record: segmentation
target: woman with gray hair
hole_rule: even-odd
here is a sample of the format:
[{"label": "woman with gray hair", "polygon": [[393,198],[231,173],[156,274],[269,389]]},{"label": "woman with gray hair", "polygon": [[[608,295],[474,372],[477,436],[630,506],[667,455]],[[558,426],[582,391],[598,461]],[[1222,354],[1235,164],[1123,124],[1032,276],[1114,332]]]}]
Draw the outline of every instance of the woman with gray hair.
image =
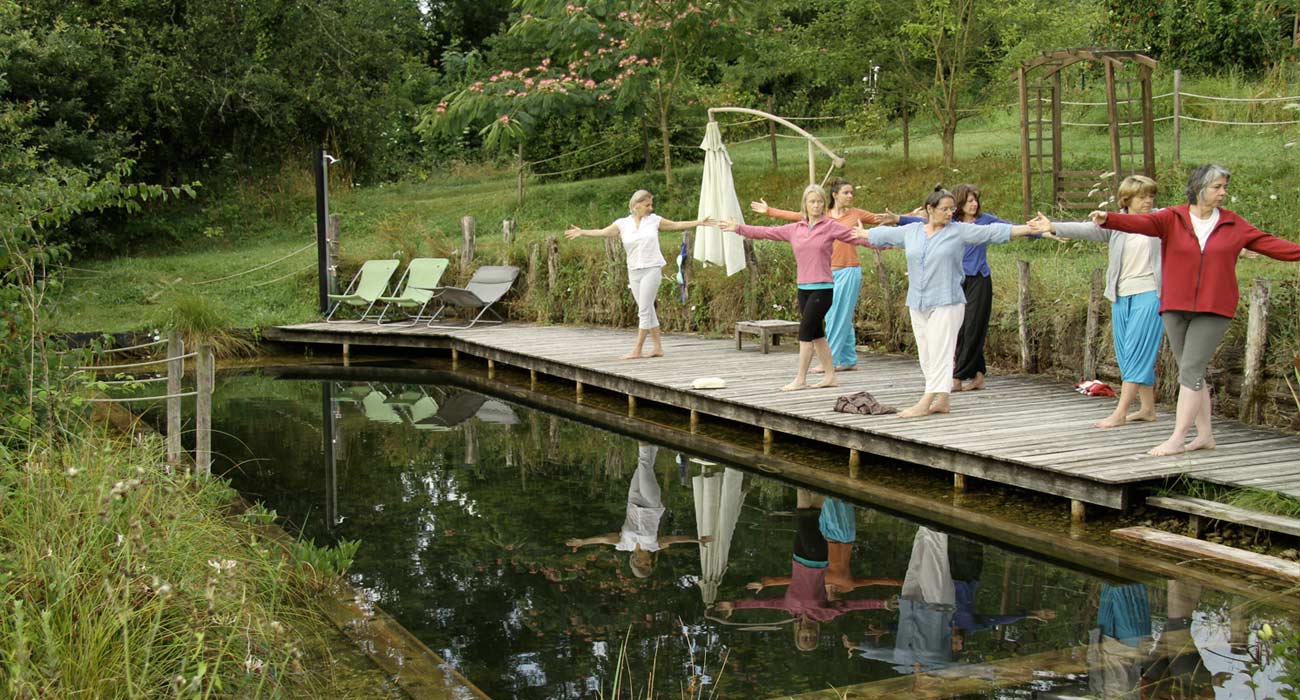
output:
[{"label": "woman with gray hair", "polygon": [[[653,213],[653,194],[646,190],[637,190],[629,201],[630,215],[617,220],[603,229],[582,229],[571,225],[564,233],[569,240],[582,236],[607,237],[619,236],[627,254],[629,286],[638,308],[638,332],[634,348],[620,359],[635,359],[645,357],[659,357],[664,355],[659,321],[655,309],[655,302],[662,279],[662,268],[667,264],[659,243],[660,230],[675,231],[717,224],[712,219],[678,222],[665,219]],[[647,336],[652,340],[652,349],[648,356],[643,354],[643,346]]]},{"label": "woman with gray hair", "polygon": [[[1197,168],[1190,174],[1186,192],[1188,203],[1145,214],[1128,214],[1094,211],[1089,216],[1097,226],[1159,238],[1162,252],[1161,318],[1179,368],[1179,390],[1174,431],[1166,441],[1148,451],[1155,457],[1215,447],[1211,423],[1211,397],[1205,378],[1207,365],[1225,334],[1239,302],[1239,289],[1234,267],[1243,248],[1280,260],[1300,261],[1300,245],[1259,230],[1237,214],[1220,206],[1227,196],[1230,171],[1219,165],[1210,164]],[[1188,444],[1186,438],[1194,424],[1198,436]]]}]

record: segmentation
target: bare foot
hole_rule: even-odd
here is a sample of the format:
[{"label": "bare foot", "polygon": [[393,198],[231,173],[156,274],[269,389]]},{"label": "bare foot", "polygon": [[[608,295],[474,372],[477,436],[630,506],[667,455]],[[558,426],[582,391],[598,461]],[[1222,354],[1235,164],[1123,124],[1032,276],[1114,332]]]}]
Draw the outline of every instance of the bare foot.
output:
[{"label": "bare foot", "polygon": [[900,418],[907,418],[920,417],[929,415],[930,411],[929,406],[918,404],[896,414]]},{"label": "bare foot", "polygon": [[1154,410],[1147,411],[1139,411],[1126,415],[1126,420],[1130,422],[1154,422],[1157,417]]},{"label": "bare foot", "polygon": [[644,356],[638,351],[633,351],[635,352],[630,352],[620,357],[620,359],[626,360],[635,359],[639,359]]},{"label": "bare foot", "polygon": [[833,369],[837,372],[857,371],[857,365],[844,365],[842,366],[837,366]]},{"label": "bare foot", "polygon": [[1118,427],[1125,425],[1127,421],[1126,417],[1122,414],[1118,415],[1113,413],[1105,418],[1094,423],[1093,426],[1100,429],[1106,429]]},{"label": "bare foot", "polygon": [[970,382],[964,385],[962,391],[970,391],[981,390],[985,388],[985,375],[982,373],[977,373],[976,377]]},{"label": "bare foot", "polygon": [[808,372],[814,374],[824,373],[825,370],[819,366],[809,368]]},{"label": "bare foot", "polygon": [[781,388],[781,391],[786,392],[800,390],[808,388],[808,386],[805,382],[799,381],[795,381]]},{"label": "bare foot", "polygon": [[1180,439],[1176,441],[1172,438],[1149,450],[1148,454],[1152,456],[1168,456],[1182,453],[1186,449]]},{"label": "bare foot", "polygon": [[644,356],[649,358],[662,357],[664,356],[663,349],[657,349]]},{"label": "bare foot", "polygon": [[1184,451],[1208,450],[1212,450],[1216,448],[1216,443],[1212,437],[1203,438],[1199,436],[1194,440],[1185,446]]},{"label": "bare foot", "polygon": [[961,379],[954,378],[952,382],[952,386],[951,391],[955,393],[956,392],[961,392],[963,389],[963,385]]},{"label": "bare foot", "polygon": [[947,398],[942,396],[934,400],[931,404],[929,411],[930,414],[946,414],[950,413],[950,404]]},{"label": "bare foot", "polygon": [[829,377],[814,385],[813,384],[813,388],[826,388],[835,387],[839,386],[837,382],[834,377]]}]

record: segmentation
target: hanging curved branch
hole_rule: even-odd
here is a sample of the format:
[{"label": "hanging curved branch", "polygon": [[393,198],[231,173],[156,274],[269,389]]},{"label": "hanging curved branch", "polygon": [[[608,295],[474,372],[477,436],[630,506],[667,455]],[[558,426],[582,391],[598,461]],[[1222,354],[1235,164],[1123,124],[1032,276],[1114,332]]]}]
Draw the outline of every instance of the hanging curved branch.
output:
[{"label": "hanging curved branch", "polygon": [[[782,125],[801,135],[808,140],[810,144],[820,150],[830,158],[835,168],[842,168],[845,160],[826,146],[818,139],[810,133],[789,121],[781,117],[756,109],[737,107],[716,107],[708,109],[709,121],[716,121],[715,114],[720,113],[734,113],[747,114],[767,119]],[[812,154],[810,151],[810,166],[812,165],[811,160]]]}]

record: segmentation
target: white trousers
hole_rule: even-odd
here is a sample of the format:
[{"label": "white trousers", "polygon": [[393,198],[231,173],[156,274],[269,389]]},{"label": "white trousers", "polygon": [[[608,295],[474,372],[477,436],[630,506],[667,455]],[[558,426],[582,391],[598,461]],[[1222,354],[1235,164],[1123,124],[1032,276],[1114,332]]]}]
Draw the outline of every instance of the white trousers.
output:
[{"label": "white trousers", "polygon": [[629,287],[637,305],[638,313],[638,328],[644,330],[656,328],[660,325],[655,309],[655,302],[662,279],[662,269],[658,267],[647,267],[629,270]]},{"label": "white trousers", "polygon": [[925,380],[925,393],[951,393],[955,349],[965,310],[965,304],[952,304],[924,310],[909,309],[921,367]]}]

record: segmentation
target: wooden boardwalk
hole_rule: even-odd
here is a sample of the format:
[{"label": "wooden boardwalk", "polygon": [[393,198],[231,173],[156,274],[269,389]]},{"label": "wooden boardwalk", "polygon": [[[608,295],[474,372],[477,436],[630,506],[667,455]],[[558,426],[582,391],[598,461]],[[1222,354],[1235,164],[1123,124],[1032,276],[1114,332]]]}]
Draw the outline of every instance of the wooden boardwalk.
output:
[{"label": "wooden boardwalk", "polygon": [[[1161,412],[1159,421],[1103,431],[1090,427],[1113,408],[1113,400],[1084,397],[1060,381],[1036,376],[993,374],[986,390],[953,394],[951,414],[904,420],[893,416],[857,416],[832,411],[836,396],[866,389],[884,403],[903,408],[919,397],[923,381],[916,361],[910,357],[860,354],[859,371],[839,374],[839,388],[783,393],[777,390],[794,376],[795,356],[786,350],[763,355],[751,344],[737,352],[733,340],[680,335],[665,336],[665,357],[632,361],[618,359],[631,346],[631,330],[510,324],[459,331],[434,331],[421,326],[407,329],[356,323],[314,323],[270,329],[264,336],[273,341],[357,346],[447,349],[611,391],[851,449],[1112,508],[1127,508],[1131,487],[1183,474],[1218,484],[1255,487],[1300,497],[1300,437],[1216,418],[1217,449],[1161,458],[1145,456],[1144,450],[1162,441],[1172,428],[1173,414]],[[728,387],[716,390],[693,390],[690,382],[704,376],[723,377]]]}]

